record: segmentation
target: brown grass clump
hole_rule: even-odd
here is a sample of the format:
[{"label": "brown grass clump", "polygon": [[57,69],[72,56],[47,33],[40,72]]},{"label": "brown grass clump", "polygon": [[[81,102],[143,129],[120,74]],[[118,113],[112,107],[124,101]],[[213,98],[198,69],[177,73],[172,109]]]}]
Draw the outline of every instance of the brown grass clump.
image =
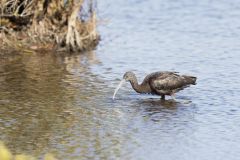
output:
[{"label": "brown grass clump", "polygon": [[99,40],[99,36],[96,30],[96,14],[94,10],[94,5],[93,0],[22,0],[1,0],[0,5],[0,48],[4,50],[14,49],[17,50],[39,50],[43,49],[61,51],[80,51],[92,49],[96,46]]}]

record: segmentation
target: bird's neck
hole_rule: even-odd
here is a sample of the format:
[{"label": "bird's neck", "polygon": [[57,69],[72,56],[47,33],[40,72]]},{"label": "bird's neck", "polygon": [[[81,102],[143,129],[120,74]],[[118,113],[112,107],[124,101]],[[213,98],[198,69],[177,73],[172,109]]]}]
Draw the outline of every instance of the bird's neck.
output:
[{"label": "bird's neck", "polygon": [[133,77],[133,78],[130,82],[132,86],[132,87],[136,92],[141,93],[147,93],[148,91],[147,87],[146,87],[142,84],[139,85],[136,77]]}]

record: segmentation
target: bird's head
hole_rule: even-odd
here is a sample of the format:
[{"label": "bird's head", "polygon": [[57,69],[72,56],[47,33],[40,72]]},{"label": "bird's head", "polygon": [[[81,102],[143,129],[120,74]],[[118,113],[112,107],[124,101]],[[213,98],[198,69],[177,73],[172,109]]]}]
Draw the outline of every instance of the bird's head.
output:
[{"label": "bird's head", "polygon": [[125,73],[123,77],[124,80],[127,81],[132,81],[130,80],[134,79],[135,76],[133,72],[129,71]]},{"label": "bird's head", "polygon": [[131,83],[135,78],[136,80],[135,74],[133,72],[129,71],[125,73],[123,77],[123,81],[122,79],[121,81],[115,90],[114,94],[113,95],[113,99],[114,99],[117,92],[120,88],[126,81],[130,81]]}]

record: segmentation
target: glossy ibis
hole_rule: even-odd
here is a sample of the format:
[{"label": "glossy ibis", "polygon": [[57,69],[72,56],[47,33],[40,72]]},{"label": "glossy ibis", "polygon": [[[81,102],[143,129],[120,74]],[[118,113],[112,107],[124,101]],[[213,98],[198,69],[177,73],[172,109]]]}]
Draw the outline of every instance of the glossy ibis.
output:
[{"label": "glossy ibis", "polygon": [[160,95],[161,99],[165,99],[165,95],[168,95],[174,97],[174,94],[179,91],[191,85],[195,85],[196,84],[196,80],[197,78],[192,76],[182,75],[176,74],[179,72],[170,72],[167,71],[163,72],[155,72],[150,74],[146,76],[141,84],[138,84],[137,78],[133,72],[126,72],[123,77],[123,79],[115,90],[113,97],[113,99],[114,99],[117,92],[120,88],[124,82],[129,81],[131,84],[133,89],[138,93],[144,93],[149,94]]}]

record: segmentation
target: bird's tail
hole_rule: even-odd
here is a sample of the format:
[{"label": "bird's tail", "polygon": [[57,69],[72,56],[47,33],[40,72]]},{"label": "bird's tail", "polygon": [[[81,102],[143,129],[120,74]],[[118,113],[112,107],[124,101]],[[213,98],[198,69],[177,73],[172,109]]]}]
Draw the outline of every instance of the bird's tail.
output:
[{"label": "bird's tail", "polygon": [[183,76],[185,79],[187,84],[197,85],[196,84],[197,77],[192,76],[188,76],[184,75]]}]

